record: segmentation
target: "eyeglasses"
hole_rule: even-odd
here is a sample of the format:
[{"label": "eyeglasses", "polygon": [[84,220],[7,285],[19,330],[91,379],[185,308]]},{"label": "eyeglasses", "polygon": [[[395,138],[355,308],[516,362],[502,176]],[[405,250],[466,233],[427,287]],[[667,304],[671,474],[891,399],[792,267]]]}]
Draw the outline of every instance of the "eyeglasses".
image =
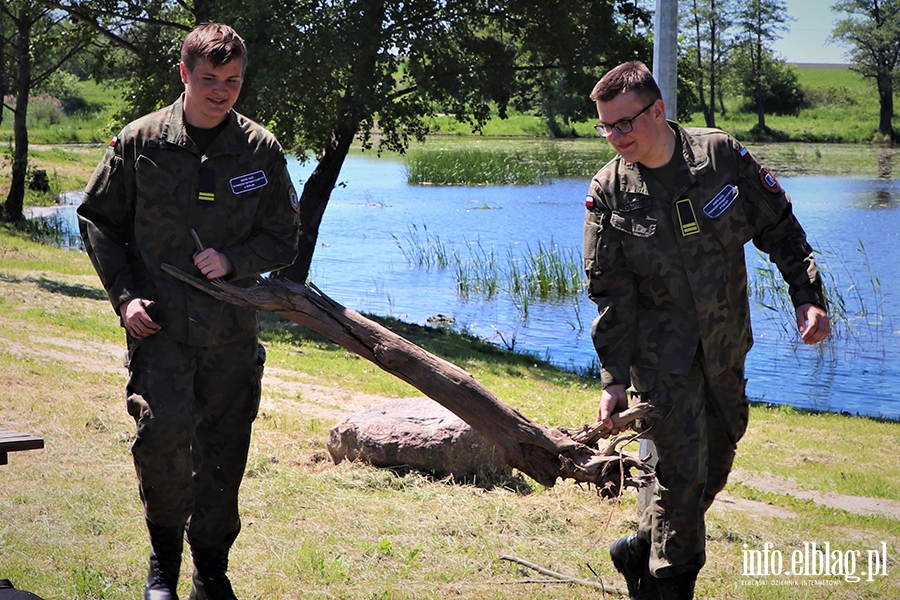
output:
[{"label": "eyeglasses", "polygon": [[599,134],[605,138],[611,136],[613,128],[620,134],[625,134],[630,133],[633,129],[633,122],[642,114],[655,104],[656,100],[654,100],[632,117],[627,119],[623,119],[613,124],[608,124],[598,121],[594,127]]}]

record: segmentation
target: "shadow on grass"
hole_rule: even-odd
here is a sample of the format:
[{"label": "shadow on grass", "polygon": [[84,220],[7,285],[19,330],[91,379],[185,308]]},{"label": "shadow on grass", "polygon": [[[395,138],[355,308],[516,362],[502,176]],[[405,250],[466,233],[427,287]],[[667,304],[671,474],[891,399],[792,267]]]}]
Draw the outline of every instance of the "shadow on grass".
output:
[{"label": "shadow on grass", "polygon": [[93,287],[77,284],[69,284],[43,277],[39,278],[28,277],[22,278],[8,275],[0,274],[0,281],[14,284],[18,284],[30,282],[35,284],[42,289],[51,293],[60,294],[75,298],[83,298],[95,300],[107,300],[108,298],[104,291]]},{"label": "shadow on grass", "polygon": [[443,483],[449,485],[468,485],[488,491],[496,489],[504,489],[521,496],[529,495],[534,492],[534,488],[522,474],[507,469],[500,471],[492,471],[483,470],[474,475],[465,477],[457,477],[452,475],[445,477],[439,477],[408,466],[381,467],[399,478],[410,476],[420,476],[433,483]]},{"label": "shadow on grass", "polygon": [[107,294],[97,288],[76,284],[69,284],[45,278],[33,279],[28,277],[27,281],[33,281],[41,288],[51,293],[60,294],[75,298],[83,298],[95,300],[108,300]]},{"label": "shadow on grass", "polygon": [[[543,376],[559,376],[561,370],[544,360],[532,355],[507,351],[476,336],[442,327],[433,327],[407,323],[394,318],[369,315],[363,315],[367,318],[435,355],[455,364],[472,361],[488,363],[505,370],[511,376],[522,376],[526,367],[533,375],[537,373]],[[261,330],[260,339],[265,342],[279,342],[299,347],[305,344],[314,344],[324,349],[343,350],[340,346],[328,340],[323,336],[278,315],[260,312]]]}]

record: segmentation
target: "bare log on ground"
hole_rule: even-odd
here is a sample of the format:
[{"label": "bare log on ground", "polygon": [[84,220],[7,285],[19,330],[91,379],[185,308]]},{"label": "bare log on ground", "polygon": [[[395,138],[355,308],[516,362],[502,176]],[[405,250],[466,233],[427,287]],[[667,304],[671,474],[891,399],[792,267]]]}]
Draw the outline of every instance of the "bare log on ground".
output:
[{"label": "bare log on ground", "polygon": [[[299,285],[291,281],[259,278],[255,287],[239,288],[218,280],[210,281],[191,276],[170,265],[161,265],[164,271],[222,300],[239,306],[278,314],[319,334],[366,359],[418,389],[465,421],[502,452],[507,464],[525,473],[545,486],[553,486],[559,477],[596,485],[603,496],[618,496],[624,487],[643,487],[652,481],[653,469],[642,461],[614,450],[618,443],[614,441],[610,453],[595,449],[579,441],[563,430],[542,426],[531,421],[514,408],[502,402],[464,370],[430,353],[386,328],[335,302],[313,287]],[[618,424],[623,427],[647,413],[646,407],[620,413]],[[588,440],[600,435],[595,425],[580,430],[581,439]]]}]

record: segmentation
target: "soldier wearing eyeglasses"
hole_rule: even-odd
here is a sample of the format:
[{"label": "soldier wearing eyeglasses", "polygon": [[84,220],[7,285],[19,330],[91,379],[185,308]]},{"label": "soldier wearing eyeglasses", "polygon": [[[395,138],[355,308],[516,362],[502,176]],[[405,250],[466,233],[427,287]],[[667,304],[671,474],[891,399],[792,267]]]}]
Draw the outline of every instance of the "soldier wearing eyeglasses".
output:
[{"label": "soldier wearing eyeglasses", "polygon": [[602,390],[597,418],[612,429],[610,415],[628,406],[628,396],[654,405],[657,414],[640,425],[658,449],[657,488],[636,533],[613,543],[609,551],[615,566],[625,577],[631,599],[693,599],[696,578],[706,560],[704,514],[727,481],[738,444],[747,427],[749,403],[745,394],[744,361],[752,343],[744,246],[749,240],[775,263],[788,284],[801,340],[810,345],[823,341],[831,332],[819,273],[804,231],[792,212],[791,201],[771,172],[759,165],[738,141],[718,129],[686,129],[665,119],[665,104],[650,71],[640,62],[628,62],[610,70],[590,93],[600,115],[596,128],[619,154],[591,180],[584,227],[584,264],[589,282],[588,295],[599,307],[591,332],[601,365]]}]

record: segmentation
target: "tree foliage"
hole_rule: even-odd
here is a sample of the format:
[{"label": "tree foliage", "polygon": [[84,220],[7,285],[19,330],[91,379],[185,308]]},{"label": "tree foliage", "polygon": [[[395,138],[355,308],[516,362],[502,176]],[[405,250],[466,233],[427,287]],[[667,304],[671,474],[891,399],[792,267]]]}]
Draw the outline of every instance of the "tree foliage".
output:
[{"label": "tree foliage", "polygon": [[[809,104],[804,90],[800,84],[796,68],[775,57],[771,51],[764,51],[760,58],[755,57],[745,48],[739,46],[731,56],[731,75],[730,79],[746,100],[741,109],[752,113],[758,110],[759,94],[761,89],[761,99],[764,112],[768,114],[797,116],[802,108],[806,108]],[[758,64],[752,61],[759,60]]]},{"label": "tree foliage", "polygon": [[697,108],[703,113],[707,127],[715,127],[716,102],[718,99],[723,115],[724,111],[722,84],[725,78],[728,59],[733,46],[733,30],[732,26],[735,9],[735,0],[688,0],[684,4],[681,21],[685,39],[690,48],[687,52],[691,59],[691,63],[683,65],[690,68],[696,82]]},{"label": "tree foliage", "polygon": [[852,68],[865,77],[875,79],[880,103],[880,115],[878,133],[890,138],[895,137],[892,126],[893,108],[893,72],[900,64],[900,2],[896,0],[840,0],[832,6],[832,11],[843,15],[832,32],[831,40],[850,45],[849,56],[853,64]]},{"label": "tree foliage", "polygon": [[746,0],[737,12],[737,43],[745,59],[740,80],[749,82],[748,90],[756,107],[758,121],[755,128],[761,135],[768,131],[765,121],[766,109],[767,83],[772,83],[767,78],[767,73],[771,72],[773,60],[771,46],[787,30],[789,18],[784,0]]},{"label": "tree foliage", "polygon": [[89,41],[83,32],[71,26],[62,13],[50,9],[36,0],[9,0],[0,4],[0,63],[2,67],[2,95],[3,105],[12,112],[14,123],[14,142],[12,151],[10,189],[5,201],[0,207],[0,222],[18,222],[23,220],[23,208],[28,168],[28,146],[27,113],[32,89],[39,86],[86,46]]},{"label": "tree foliage", "polygon": [[368,149],[403,151],[412,139],[423,139],[430,131],[432,114],[447,113],[477,132],[495,110],[502,118],[513,103],[539,102],[573,119],[591,118],[593,109],[587,95],[601,72],[626,59],[649,60],[650,48],[646,33],[650,16],[633,2],[622,0],[571,0],[562,11],[558,4],[535,0],[410,0],[403,2],[384,0],[193,0],[70,0],[52,3],[102,35],[112,45],[127,50],[121,69],[131,71],[126,83],[130,117],[172,101],[178,90],[177,49],[185,32],[203,19],[232,24],[247,40],[250,61],[238,110],[268,126],[291,152],[318,160],[317,167],[302,188],[300,211],[302,227],[299,259],[286,274],[299,282],[306,278],[324,211],[350,146],[357,139]]}]

